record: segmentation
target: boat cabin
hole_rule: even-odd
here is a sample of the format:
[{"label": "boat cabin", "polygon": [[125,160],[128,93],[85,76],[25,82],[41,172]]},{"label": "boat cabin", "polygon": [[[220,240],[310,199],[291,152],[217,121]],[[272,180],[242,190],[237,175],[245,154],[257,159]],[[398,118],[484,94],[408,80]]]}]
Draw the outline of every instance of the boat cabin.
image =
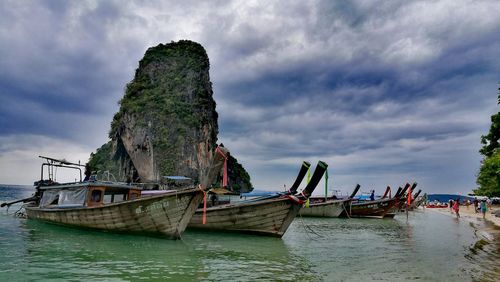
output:
[{"label": "boat cabin", "polygon": [[[141,188],[121,183],[105,181],[96,181],[88,168],[83,165],[66,161],[47,157],[38,156],[46,161],[41,167],[41,180],[34,183],[37,188],[37,193],[40,197],[39,204],[39,208],[66,208],[93,207],[116,203],[135,199],[141,197]],[[57,168],[63,168],[77,171],[80,180],[78,182],[66,183],[61,184],[56,181],[56,176]],[[82,167],[85,167],[86,179],[82,180]],[[43,176],[48,176],[48,180]]]},{"label": "boat cabin", "polygon": [[113,183],[113,184],[94,182],[90,183],[79,183],[64,185],[59,185],[40,187],[40,191],[42,194],[39,205],[40,208],[65,208],[88,207],[94,207],[131,200],[141,197],[141,189],[138,187]]}]

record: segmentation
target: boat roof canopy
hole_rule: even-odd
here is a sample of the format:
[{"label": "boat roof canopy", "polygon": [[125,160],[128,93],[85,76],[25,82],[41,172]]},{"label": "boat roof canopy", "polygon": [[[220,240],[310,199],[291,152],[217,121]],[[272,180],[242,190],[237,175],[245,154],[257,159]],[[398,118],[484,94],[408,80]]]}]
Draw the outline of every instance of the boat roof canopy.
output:
[{"label": "boat roof canopy", "polygon": [[107,191],[108,190],[128,190],[132,189],[137,190],[142,190],[142,188],[135,186],[128,185],[124,183],[99,182],[95,181],[97,182],[82,182],[70,183],[60,184],[48,186],[40,186],[39,189],[42,190],[52,190],[71,189],[75,189],[85,187],[105,187]]}]

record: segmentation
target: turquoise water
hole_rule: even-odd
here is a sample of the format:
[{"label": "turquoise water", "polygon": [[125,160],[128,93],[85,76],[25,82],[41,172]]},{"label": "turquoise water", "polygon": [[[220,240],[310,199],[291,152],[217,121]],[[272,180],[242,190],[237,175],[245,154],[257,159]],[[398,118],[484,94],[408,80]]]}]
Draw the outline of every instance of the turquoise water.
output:
[{"label": "turquoise water", "polygon": [[[151,237],[109,233],[63,227],[11,216],[17,208],[11,207],[8,215],[3,208],[0,213],[0,281],[24,281],[28,280],[75,281],[89,280],[100,281],[160,280],[185,281],[244,281],[267,280],[294,281],[351,281],[378,280],[401,281],[413,280],[434,281],[459,280],[463,281],[488,280],[494,281],[500,271],[498,264],[500,250],[497,245],[480,241],[469,223],[430,211],[412,212],[407,222],[405,214],[387,220],[369,219],[328,219],[296,218],[282,239],[235,234],[187,231],[181,240],[174,241]],[[27,196],[33,191],[31,187],[0,186],[0,202]]]}]

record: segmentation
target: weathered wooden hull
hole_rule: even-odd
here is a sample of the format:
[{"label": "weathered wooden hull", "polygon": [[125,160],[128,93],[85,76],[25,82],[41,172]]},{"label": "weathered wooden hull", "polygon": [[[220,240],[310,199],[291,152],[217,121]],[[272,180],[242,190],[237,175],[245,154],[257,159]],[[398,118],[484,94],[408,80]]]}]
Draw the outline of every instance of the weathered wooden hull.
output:
[{"label": "weathered wooden hull", "polygon": [[387,213],[382,217],[387,218],[394,218],[397,213],[397,211],[395,212],[391,211]]},{"label": "weathered wooden hull", "polygon": [[282,237],[295,217],[298,213],[302,205],[295,202],[288,198],[276,198],[250,202],[243,202],[212,207],[206,210],[206,224],[202,224],[203,213],[203,209],[198,209],[195,213],[190,222],[188,228],[204,229],[209,230],[238,232],[279,237]]},{"label": "weathered wooden hull", "polygon": [[399,207],[401,200],[397,199],[397,201],[394,205],[384,216],[384,218],[394,218],[395,216],[399,211],[400,210]]},{"label": "weathered wooden hull", "polygon": [[203,193],[198,189],[189,189],[156,196],[145,197],[127,201],[94,207],[68,208],[51,208],[25,207],[28,219],[35,219],[53,223],[71,226],[111,231],[161,235],[173,239],[178,239],[187,226],[196,209],[203,198]]},{"label": "weathered wooden hull", "polygon": [[372,201],[360,202],[355,202],[350,205],[347,209],[350,217],[363,217],[378,218],[382,218],[398,203],[397,199],[390,198],[392,199],[384,199]]},{"label": "weathered wooden hull", "polygon": [[331,218],[339,217],[345,208],[345,204],[351,200],[328,200],[325,202],[310,203],[308,207],[303,207],[299,212],[301,216],[308,217],[333,217]]}]

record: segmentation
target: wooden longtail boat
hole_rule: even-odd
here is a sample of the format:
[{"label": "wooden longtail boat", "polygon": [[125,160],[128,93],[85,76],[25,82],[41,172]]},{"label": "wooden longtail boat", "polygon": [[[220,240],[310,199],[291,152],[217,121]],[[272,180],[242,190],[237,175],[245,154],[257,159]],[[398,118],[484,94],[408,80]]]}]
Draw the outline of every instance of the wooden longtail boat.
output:
[{"label": "wooden longtail boat", "polygon": [[384,216],[384,218],[394,218],[397,213],[398,213],[400,209],[400,205],[405,202],[405,198],[404,197],[405,193],[408,189],[411,186],[409,185],[411,184],[407,183],[404,188],[399,187],[396,193],[393,198],[396,199],[397,199],[397,203],[394,206],[394,207],[389,210]]},{"label": "wooden longtail boat", "polygon": [[[300,210],[300,215],[307,217],[331,217],[333,218],[338,217],[344,212],[345,212],[349,205],[352,200],[352,196],[344,199],[338,199],[335,197],[325,199],[324,197],[311,197],[310,200],[309,207],[305,207]],[[354,194],[359,190],[360,186],[357,184]]]},{"label": "wooden longtail boat", "polygon": [[412,197],[410,205],[408,208],[409,210],[413,210],[417,208],[420,204],[420,201],[418,201],[418,197],[422,191],[423,190],[418,190]]},{"label": "wooden longtail boat", "polygon": [[382,218],[398,203],[398,199],[394,198],[384,198],[386,199],[381,199],[370,201],[355,201],[354,199],[346,210],[346,212],[342,213],[341,216],[352,217]]},{"label": "wooden longtail boat", "polygon": [[333,217],[331,218],[339,217],[341,213],[345,210],[347,204],[351,199],[340,199],[330,198],[325,201],[325,199],[319,197],[309,198],[310,204],[309,202],[309,207],[305,207],[300,210],[300,215],[306,217]]},{"label": "wooden longtail boat", "polygon": [[[48,193],[67,194],[71,197],[73,193],[81,193],[86,198],[76,204],[66,205],[62,204],[24,207],[28,218],[66,225],[112,231],[151,234],[157,233],[172,239],[179,238],[203,197],[203,192],[196,188],[179,191],[174,191],[164,194],[148,197],[140,197],[141,188],[131,186],[94,182],[92,183],[81,183],[69,185],[59,185],[41,190],[43,194],[42,202]],[[109,196],[125,201],[104,203],[103,198]]]},{"label": "wooden longtail boat", "polygon": [[[21,200],[29,203],[25,208],[26,214],[29,219],[35,219],[53,223],[71,226],[111,231],[147,234],[154,234],[173,239],[179,239],[203,197],[203,191],[215,178],[224,164],[227,152],[224,148],[218,147],[212,161],[212,165],[198,187],[179,190],[164,191],[160,194],[144,196],[140,187],[110,182],[86,181],[64,184],[53,184],[51,169],[55,167],[66,167],[80,170],[80,180],[81,174],[80,165],[44,157],[48,161],[42,165],[42,180],[37,182],[37,192],[35,198]],[[43,180],[43,167],[48,166],[49,174],[49,180]]]},{"label": "wooden longtail boat", "polygon": [[427,195],[425,192],[424,195],[420,197],[417,197],[415,201],[415,208],[417,208],[421,206],[423,206],[423,205],[427,200]]},{"label": "wooden longtail boat", "polygon": [[[238,232],[252,234],[282,237],[301,208],[305,200],[311,195],[324,173],[328,165],[320,161],[317,166],[309,183],[300,194],[295,196],[290,193],[296,191],[309,167],[309,163],[304,163],[294,184],[288,193],[284,193],[277,196],[225,204],[208,208],[204,211],[203,209],[198,209],[188,225],[188,228],[222,231]],[[206,219],[205,225],[203,222],[203,217],[205,213]]]},{"label": "wooden longtail boat", "polygon": [[417,184],[415,181],[410,187],[408,183],[407,182],[408,189],[406,189],[402,192],[398,206],[398,210],[401,211],[406,211],[407,207],[408,199],[407,201],[408,195],[408,193],[412,193],[415,189],[417,185]]}]

